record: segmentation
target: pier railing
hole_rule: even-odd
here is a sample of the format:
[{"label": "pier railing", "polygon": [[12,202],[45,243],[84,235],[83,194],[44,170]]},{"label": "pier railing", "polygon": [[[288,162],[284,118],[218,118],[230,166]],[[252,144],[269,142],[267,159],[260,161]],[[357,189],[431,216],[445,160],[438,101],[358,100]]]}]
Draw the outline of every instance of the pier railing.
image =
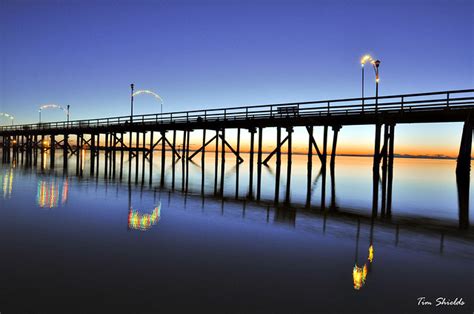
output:
[{"label": "pier railing", "polygon": [[101,127],[136,124],[159,124],[209,122],[233,120],[268,119],[284,119],[300,117],[313,117],[349,115],[374,115],[388,113],[392,113],[433,111],[454,110],[474,108],[474,88],[464,90],[457,90],[423,93],[395,95],[374,97],[327,100],[259,105],[185,111],[128,116],[124,116],[94,119],[27,124],[0,127],[0,131],[11,131],[28,130],[82,128]]}]

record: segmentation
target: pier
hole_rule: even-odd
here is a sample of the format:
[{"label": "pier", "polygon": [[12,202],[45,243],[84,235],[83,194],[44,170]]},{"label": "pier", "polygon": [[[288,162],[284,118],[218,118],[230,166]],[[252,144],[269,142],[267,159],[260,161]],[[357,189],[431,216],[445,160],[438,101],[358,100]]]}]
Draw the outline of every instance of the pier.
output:
[{"label": "pier", "polygon": [[[275,160],[277,183],[281,177],[282,148],[286,147],[287,155],[286,161],[287,181],[284,200],[290,200],[293,130],[297,127],[305,128],[307,134],[308,180],[308,192],[311,188],[314,158],[321,162],[318,177],[323,181],[321,208],[335,208],[334,197],[326,204],[326,183],[328,158],[330,175],[333,179],[336,162],[338,134],[348,125],[371,125],[375,126],[373,162],[373,214],[390,215],[392,203],[393,164],[396,128],[397,124],[459,122],[464,123],[456,170],[460,204],[468,204],[470,167],[473,125],[471,115],[474,109],[474,89],[360,98],[341,99],[186,111],[80,120],[5,126],[0,127],[0,145],[2,149],[2,163],[16,161],[33,166],[47,162],[54,169],[58,153],[62,152],[62,166],[68,168],[68,158],[76,158],[76,174],[81,175],[85,166],[90,167],[90,174],[98,173],[99,160],[103,151],[105,177],[124,179],[124,167],[128,165],[128,181],[153,184],[153,158],[156,151],[161,151],[160,186],[165,185],[166,151],[172,151],[172,188],[175,188],[175,168],[181,166],[183,176],[181,189],[187,190],[189,163],[194,163],[201,157],[202,181],[204,185],[206,148],[212,147],[215,160],[215,194],[223,193],[225,182],[224,174],[226,162],[238,167],[243,163],[249,163],[249,197],[258,201],[261,197],[262,179],[262,170],[271,160]],[[273,149],[269,154],[263,151],[263,139],[266,131],[272,128],[277,130]],[[242,132],[250,132],[250,145],[245,159],[242,153],[241,136]],[[468,205],[460,207],[460,224],[462,228],[468,228]],[[314,127],[323,127],[321,143],[315,140]],[[201,148],[190,150],[190,139],[202,141]],[[275,202],[279,202],[280,188],[278,182],[275,187]],[[235,130],[237,138],[231,141],[228,132],[231,128]],[[328,157],[328,139],[332,135],[332,148]],[[226,161],[226,152],[232,153],[234,160]],[[84,166],[86,154],[89,154],[89,164]],[[46,151],[49,151],[49,161],[44,160]],[[236,196],[240,192],[236,183]],[[236,142],[235,148],[229,142]]]}]

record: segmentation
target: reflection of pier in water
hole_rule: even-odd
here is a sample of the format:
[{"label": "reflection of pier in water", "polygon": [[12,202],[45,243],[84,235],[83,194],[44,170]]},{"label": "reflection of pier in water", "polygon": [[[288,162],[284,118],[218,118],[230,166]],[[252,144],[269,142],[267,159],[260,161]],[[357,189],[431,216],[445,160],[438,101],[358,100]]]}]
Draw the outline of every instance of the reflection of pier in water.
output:
[{"label": "reflection of pier in water", "polygon": [[[321,183],[321,201],[318,208],[333,210],[337,209],[335,182],[335,167],[338,135],[344,125],[372,125],[376,128],[373,159],[372,208],[373,215],[390,218],[392,213],[392,194],[395,126],[404,123],[425,123],[458,122],[464,123],[456,169],[459,205],[459,226],[465,229],[469,227],[469,185],[472,132],[473,125],[470,116],[474,103],[473,90],[457,90],[453,91],[347,99],[202,110],[137,116],[10,126],[0,128],[3,163],[14,161],[27,165],[53,168],[57,165],[56,151],[62,152],[62,167],[68,169],[70,159],[75,159],[76,174],[81,176],[87,171],[94,176],[99,177],[100,158],[104,158],[102,175],[106,178],[122,180],[125,174],[129,182],[153,184],[154,151],[161,151],[160,186],[188,192],[189,188],[190,165],[199,154],[201,158],[201,194],[204,194],[204,184],[206,175],[205,158],[207,149],[213,144],[214,170],[214,195],[224,195],[227,151],[235,157],[235,197],[240,199],[239,186],[241,164],[246,163],[248,170],[248,183],[247,198],[260,201],[262,197],[262,172],[275,157],[275,170],[274,204],[291,204],[292,145],[294,128],[303,128],[308,135],[307,154],[307,207],[311,207],[314,185]],[[263,131],[273,128],[276,132],[275,148],[265,157],[263,150]],[[244,160],[241,150],[241,130],[248,130],[250,138],[248,160]],[[202,146],[192,153],[190,143],[191,136],[197,130]],[[283,187],[280,181],[282,174],[282,155],[286,146],[286,181]],[[313,154],[320,161],[319,173],[313,183]],[[322,142],[317,142],[314,134],[314,127],[323,127]],[[236,146],[231,146],[228,130],[236,130]],[[333,134],[332,149],[328,157],[328,136],[331,129]],[[331,181],[331,190],[326,192],[326,185],[328,168]],[[171,184],[166,187],[165,174],[171,170]],[[178,187],[177,168],[180,168],[181,178]],[[171,152],[171,163],[166,156],[166,151]],[[328,203],[326,193],[331,195]]]},{"label": "reflection of pier in water", "polygon": [[[247,203],[258,203],[263,206],[274,208],[276,214],[275,221],[281,221],[290,224],[294,224],[297,212],[319,212],[329,214],[336,214],[357,217],[360,210],[348,207],[343,208],[338,205],[334,165],[330,167],[329,175],[322,167],[314,177],[308,171],[306,195],[301,202],[292,200],[285,195],[282,200],[276,196],[281,185],[287,189],[289,185],[277,184],[270,190],[275,193],[274,196],[269,197],[268,192],[264,197],[257,200],[251,192],[241,193],[239,182],[241,171],[240,167],[234,167],[228,170],[236,180],[235,189],[226,188],[226,193],[222,193],[219,189],[215,191],[217,173],[207,173],[199,179],[194,177],[194,184],[199,183],[199,186],[189,186],[189,182],[186,182],[186,176],[182,173],[178,177],[176,170],[179,166],[176,162],[174,167],[170,165],[170,172],[175,172],[164,185],[159,184],[158,188],[162,191],[170,191],[188,194],[199,194],[205,198],[216,198],[226,202],[237,201]],[[58,170],[39,167],[40,174],[59,175],[64,178],[75,175],[82,180],[105,180],[104,183],[113,182],[126,183],[126,180],[114,179],[110,172],[105,176],[101,168],[97,168],[93,174],[87,171],[75,171],[76,167]],[[469,180],[459,180],[464,177],[458,176],[457,184],[459,207],[458,224],[461,229],[469,229]],[[409,216],[404,217],[397,213],[394,223],[399,222],[403,224],[418,225],[422,228],[429,229],[434,226],[442,226],[452,229],[452,220],[433,220],[429,216],[417,218]],[[380,214],[372,211],[371,219],[376,218],[386,221],[393,221],[391,209]],[[279,167],[276,163],[274,168],[270,166],[265,167],[269,175],[273,176],[278,184],[278,175],[275,169]],[[320,191],[320,198],[318,202],[312,201],[316,191]],[[20,171],[26,169],[32,170],[32,168],[25,164],[14,171]],[[197,164],[192,164],[195,170],[202,172],[204,168]],[[138,186],[153,188],[153,185],[147,185],[142,180]],[[9,187],[14,182],[5,178],[4,182],[10,182]],[[13,171],[4,171],[11,173],[10,177],[13,177]],[[208,181],[204,182],[203,177],[206,177]],[[330,184],[325,185],[328,179]],[[212,186],[209,191],[209,182]],[[104,162],[97,166],[103,166]],[[4,191],[8,185],[4,185]],[[378,179],[380,185],[382,180]],[[205,184],[208,189],[204,189]]]},{"label": "reflection of pier in water", "polygon": [[[276,204],[271,200],[257,200],[246,197],[238,198],[211,193],[203,195],[198,192],[182,191],[182,194],[178,191],[163,187],[150,187],[146,185],[123,185],[119,180],[98,180],[97,176],[79,176],[74,180],[79,180],[83,183],[71,185],[76,189],[82,186],[104,184],[106,194],[112,190],[116,196],[128,193],[128,202],[124,207],[129,216],[131,208],[143,208],[143,214],[153,214],[154,210],[148,211],[149,205],[144,206],[140,205],[142,197],[147,194],[149,199],[153,194],[153,203],[163,205],[167,208],[174,208],[173,203],[176,198],[180,205],[175,208],[182,208],[184,199],[184,209],[188,212],[196,212],[202,215],[209,215],[226,219],[241,219],[254,223],[273,224],[286,228],[293,228],[304,232],[321,233],[337,237],[356,238],[358,247],[359,238],[364,239],[362,243],[368,243],[368,247],[382,244],[412,250],[428,252],[438,254],[455,254],[474,259],[474,235],[470,230],[460,231],[457,227],[442,220],[428,219],[429,223],[424,220],[407,216],[383,217],[379,215],[364,214],[352,208],[338,207],[336,211],[329,208],[323,210],[318,206],[307,207],[306,203]],[[64,177],[64,173],[60,171],[48,170],[48,174],[57,181]],[[31,168],[18,167],[15,171],[20,171],[30,174]],[[45,176],[44,170],[39,170],[41,174]],[[135,197],[140,199],[132,202]],[[69,176],[69,182],[74,179]]]}]

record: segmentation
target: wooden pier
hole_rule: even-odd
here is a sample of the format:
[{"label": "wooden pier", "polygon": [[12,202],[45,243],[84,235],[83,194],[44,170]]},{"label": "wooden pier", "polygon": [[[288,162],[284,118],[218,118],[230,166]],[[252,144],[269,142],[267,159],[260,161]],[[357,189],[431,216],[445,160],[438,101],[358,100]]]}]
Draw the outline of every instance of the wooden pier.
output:
[{"label": "wooden pier", "polygon": [[[128,163],[128,181],[153,182],[153,157],[155,151],[161,151],[160,185],[165,185],[166,160],[165,151],[172,151],[172,188],[175,188],[175,168],[180,161],[183,176],[182,189],[186,190],[188,185],[189,163],[201,153],[202,184],[204,184],[204,160],[207,147],[214,144],[215,172],[215,195],[223,192],[225,183],[224,174],[227,150],[234,155],[236,167],[245,162],[249,164],[249,197],[260,200],[262,183],[262,168],[275,157],[277,183],[281,176],[282,148],[286,146],[287,154],[287,181],[284,197],[288,202],[290,197],[293,131],[297,127],[305,128],[308,135],[307,149],[308,163],[308,190],[313,169],[313,156],[317,155],[321,165],[320,176],[325,187],[328,155],[328,136],[332,133],[332,146],[329,170],[333,178],[336,159],[338,133],[347,125],[375,125],[373,163],[373,212],[378,213],[390,215],[393,174],[394,144],[396,125],[406,123],[427,123],[460,122],[464,123],[456,170],[460,201],[469,198],[469,182],[473,123],[471,117],[474,107],[474,89],[331,100],[198,110],[71,121],[17,125],[0,127],[0,145],[2,149],[2,163],[9,163],[15,158],[29,165],[45,164],[44,152],[49,150],[49,167],[55,168],[56,149],[62,151],[63,167],[68,168],[68,158],[76,157],[76,172],[80,175],[84,169],[85,155],[89,154],[90,173],[94,174],[99,166],[100,151],[104,152],[105,176],[122,179],[125,163]],[[272,128],[276,129],[275,149],[270,153],[264,156],[263,147],[264,131]],[[248,161],[242,157],[241,137],[242,130],[250,133]],[[202,147],[194,151],[190,150],[190,138],[195,130],[200,130]],[[229,128],[237,130],[236,147],[231,146],[228,133]],[[317,142],[314,135],[314,129],[317,125],[323,127],[322,142]],[[280,188],[278,183],[275,187],[275,202],[279,200]],[[321,208],[327,207],[324,187]],[[217,176],[220,164],[220,186]],[[336,206],[331,200],[330,208]],[[253,173],[256,165],[256,179]]]}]

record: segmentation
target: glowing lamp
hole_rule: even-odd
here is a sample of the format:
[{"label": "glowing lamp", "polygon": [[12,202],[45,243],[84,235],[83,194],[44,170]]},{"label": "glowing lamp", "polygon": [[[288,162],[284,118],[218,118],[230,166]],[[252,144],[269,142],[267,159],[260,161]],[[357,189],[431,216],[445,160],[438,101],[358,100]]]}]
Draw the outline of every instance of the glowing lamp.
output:
[{"label": "glowing lamp", "polygon": [[371,61],[372,61],[372,57],[369,55],[364,55],[361,59],[361,66],[363,67],[366,62]]}]

